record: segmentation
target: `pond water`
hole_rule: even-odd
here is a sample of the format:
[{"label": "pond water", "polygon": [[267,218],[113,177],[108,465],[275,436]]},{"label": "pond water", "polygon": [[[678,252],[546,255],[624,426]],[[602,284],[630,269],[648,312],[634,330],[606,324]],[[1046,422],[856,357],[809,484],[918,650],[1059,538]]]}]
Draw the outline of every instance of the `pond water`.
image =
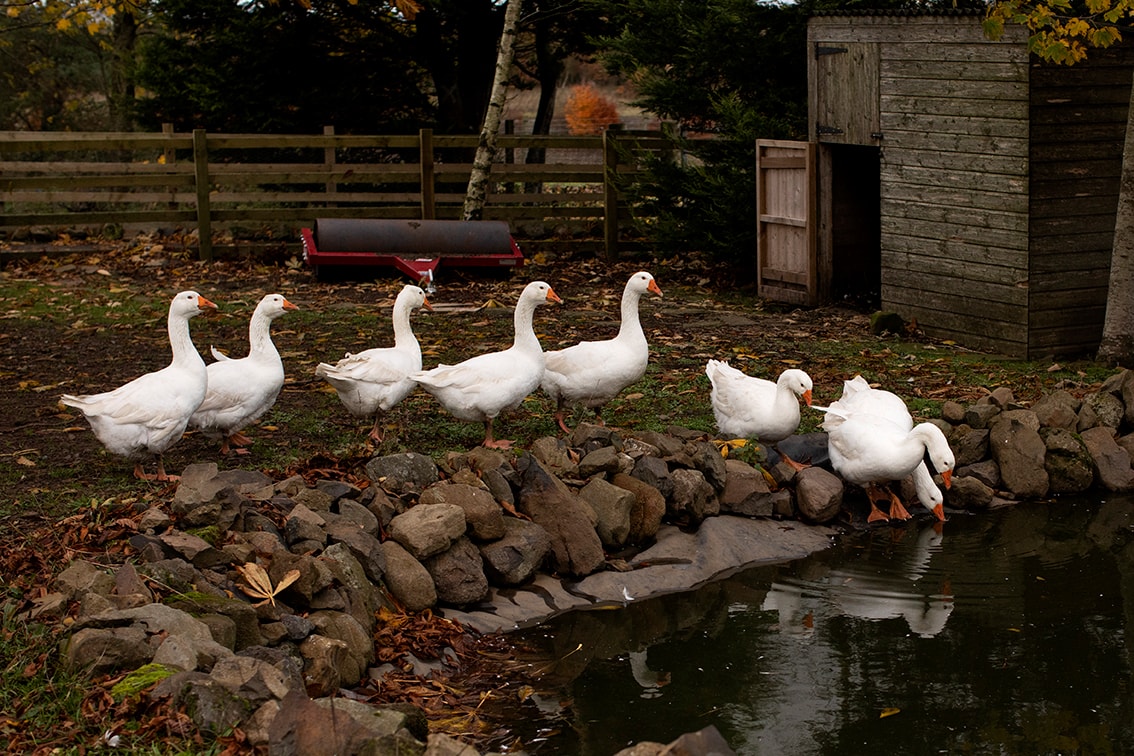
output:
[{"label": "pond water", "polygon": [[693,592],[633,603],[622,609],[571,613],[517,635],[543,676],[540,692],[529,700],[550,716],[536,717],[524,737],[530,753],[608,756],[642,739],[664,743],[713,724],[738,754],[976,753],[981,754],[1134,754],[1134,495],[1102,499],[1019,505],[974,515],[954,514],[942,525],[925,522],[845,536],[835,548],[791,564],[752,568]]}]

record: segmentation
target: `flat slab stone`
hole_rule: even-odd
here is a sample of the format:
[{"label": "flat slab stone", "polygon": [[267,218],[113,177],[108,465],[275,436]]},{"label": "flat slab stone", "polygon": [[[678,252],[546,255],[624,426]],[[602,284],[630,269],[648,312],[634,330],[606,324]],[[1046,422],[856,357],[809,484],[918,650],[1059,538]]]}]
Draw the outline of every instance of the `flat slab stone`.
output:
[{"label": "flat slab stone", "polygon": [[686,533],[673,526],[663,526],[659,531],[656,544],[635,557],[628,572],[606,571],[593,574],[579,581],[564,581],[542,574],[529,584],[511,589],[492,589],[486,602],[471,610],[440,609],[438,613],[482,633],[505,633],[534,625],[567,611],[628,603],[666,594],[688,591],[751,566],[799,559],[830,547],[837,532],[831,527],[809,525],[797,522],[725,516],[706,518],[696,533]]}]

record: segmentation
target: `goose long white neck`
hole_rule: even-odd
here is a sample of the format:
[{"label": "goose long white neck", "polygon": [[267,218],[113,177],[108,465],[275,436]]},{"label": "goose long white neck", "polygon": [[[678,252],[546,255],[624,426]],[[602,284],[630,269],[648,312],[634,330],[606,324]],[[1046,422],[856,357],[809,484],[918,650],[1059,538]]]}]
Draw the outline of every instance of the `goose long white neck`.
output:
[{"label": "goose long white neck", "polygon": [[533,325],[533,318],[537,303],[531,299],[525,297],[521,297],[514,311],[514,341],[513,348],[538,351],[542,353],[542,348],[534,332]]},{"label": "goose long white neck", "polygon": [[395,344],[396,348],[401,349],[416,346],[418,342],[410,324],[412,305],[408,302],[396,302],[392,315]]},{"label": "goose long white neck", "polygon": [[192,341],[189,328],[189,318],[182,314],[170,312],[167,322],[167,329],[173,356],[172,361],[173,365],[186,366],[199,365],[203,370],[204,362]]},{"label": "goose long white neck", "polygon": [[621,323],[618,335],[619,340],[639,339],[644,340],[644,334],[640,322],[639,305],[642,294],[627,284],[621,300]]},{"label": "goose long white neck", "polygon": [[259,309],[257,309],[250,320],[249,327],[249,334],[250,354],[269,354],[278,353],[270,336],[270,330],[272,318]]}]

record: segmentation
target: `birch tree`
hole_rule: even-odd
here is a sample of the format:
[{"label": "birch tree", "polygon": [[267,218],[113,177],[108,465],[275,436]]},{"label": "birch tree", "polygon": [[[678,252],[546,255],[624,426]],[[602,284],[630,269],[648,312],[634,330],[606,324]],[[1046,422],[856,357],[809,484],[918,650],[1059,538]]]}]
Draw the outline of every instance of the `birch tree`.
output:
[{"label": "birch tree", "polygon": [[[1086,58],[1090,49],[1107,47],[1122,39],[1118,24],[1134,18],[1134,0],[1087,0],[1073,5],[1069,0],[998,0],[988,10],[984,24],[985,33],[992,39],[999,39],[1007,23],[1021,24],[1029,29],[1029,51],[1046,60],[1061,64],[1072,65]],[[1134,88],[1132,86],[1126,128],[1110,269],[1106,312],[1098,359],[1106,363],[1134,367]]]},{"label": "birch tree", "polygon": [[492,90],[486,111],[467,189],[463,212],[463,220],[482,220],[492,162],[496,153],[496,142],[501,124],[508,82],[512,67],[515,41],[521,8],[521,0],[507,0],[504,22],[499,46]]}]

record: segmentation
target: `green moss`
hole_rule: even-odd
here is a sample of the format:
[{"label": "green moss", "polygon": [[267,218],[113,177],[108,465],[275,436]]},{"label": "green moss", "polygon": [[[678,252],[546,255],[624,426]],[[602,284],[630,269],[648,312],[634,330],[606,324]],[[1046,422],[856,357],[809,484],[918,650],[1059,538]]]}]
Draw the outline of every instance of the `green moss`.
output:
[{"label": "green moss", "polygon": [[139,696],[141,692],[155,684],[175,674],[178,670],[159,664],[151,663],[142,666],[130,673],[111,689],[111,693],[116,702]]},{"label": "green moss", "polygon": [[215,525],[210,525],[205,527],[193,529],[186,531],[190,534],[199,537],[215,548],[223,536],[223,533],[219,527]]}]

